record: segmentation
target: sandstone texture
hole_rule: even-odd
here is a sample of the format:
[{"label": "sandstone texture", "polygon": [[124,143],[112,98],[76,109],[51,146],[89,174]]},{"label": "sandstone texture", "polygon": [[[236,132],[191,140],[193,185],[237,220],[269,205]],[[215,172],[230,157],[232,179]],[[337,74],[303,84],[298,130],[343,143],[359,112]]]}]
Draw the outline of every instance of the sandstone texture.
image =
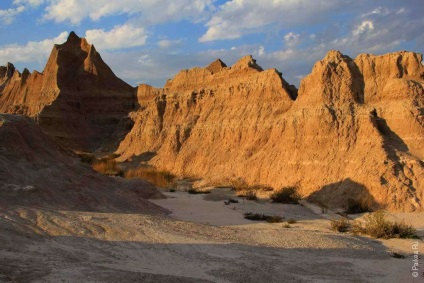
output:
[{"label": "sandstone texture", "polygon": [[349,198],[365,198],[375,206],[384,206],[391,210],[408,211],[422,211],[424,198],[424,151],[422,145],[424,138],[424,69],[421,55],[410,52],[400,52],[377,56],[364,54],[352,59],[336,51],[330,51],[322,60],[316,63],[310,75],[303,79],[298,91],[287,83],[276,69],[263,70],[251,56],[246,56],[229,68],[219,59],[207,67],[181,71],[161,89],[140,85],[137,90],[137,99],[142,108],[131,115],[135,124],[118,149],[121,161],[148,153],[153,157],[149,162],[154,166],[185,176],[204,178],[208,184],[224,185],[240,177],[249,184],[260,184],[272,186],[276,189],[286,186],[296,186],[302,194],[312,200],[339,207]]},{"label": "sandstone texture", "polygon": [[127,116],[129,112],[136,109],[134,88],[117,78],[112,71],[105,63],[93,45],[89,44],[84,38],[80,38],[72,31],[64,44],[54,46],[49,59],[42,73],[35,71],[31,73],[26,69],[21,73],[10,64],[5,67],[0,67],[0,112],[8,113],[23,114],[34,118],[44,131],[67,147],[80,150],[94,150],[105,143],[113,144],[113,140],[121,136],[122,132],[131,128],[131,121]]},{"label": "sandstone texture", "polygon": [[0,114],[0,207],[2,211],[15,206],[43,207],[47,209],[89,211],[105,212],[161,214],[166,213],[165,210],[147,201],[146,198],[158,198],[163,197],[154,186],[147,182],[139,179],[128,180],[100,175],[92,170],[89,165],[83,164],[78,158],[72,157],[52,141],[30,118],[20,115]]}]

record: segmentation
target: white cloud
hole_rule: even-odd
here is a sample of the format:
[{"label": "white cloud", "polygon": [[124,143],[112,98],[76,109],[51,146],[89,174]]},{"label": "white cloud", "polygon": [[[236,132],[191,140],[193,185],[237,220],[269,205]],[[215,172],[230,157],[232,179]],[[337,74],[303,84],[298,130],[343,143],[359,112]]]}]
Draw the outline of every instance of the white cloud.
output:
[{"label": "white cloud", "polygon": [[47,20],[52,20],[56,22],[69,22],[73,24],[80,24],[84,19],[89,18],[94,21],[113,15],[118,15],[125,14],[132,17],[134,20],[146,25],[172,21],[178,21],[184,19],[189,19],[194,21],[200,19],[207,10],[213,9],[212,0],[181,0],[172,2],[167,0],[147,0],[143,1],[137,0],[122,0],[118,1],[100,0],[47,0],[48,4],[43,18]]},{"label": "white cloud", "polygon": [[[308,25],[328,20],[327,15],[332,12],[342,9],[348,9],[352,2],[348,0],[329,0],[325,1],[307,0],[300,1],[294,0],[264,0],[260,1],[254,0],[231,0],[221,6],[206,25],[208,29],[204,35],[198,41],[203,42],[226,39],[235,39],[247,34],[261,31],[272,25],[282,28],[288,28],[297,25]],[[358,3],[364,1],[358,0]]]},{"label": "white cloud", "polygon": [[62,32],[56,37],[51,39],[47,39],[40,41],[31,41],[24,45],[16,45],[16,44],[0,46],[0,62],[6,62],[8,61],[12,63],[21,62],[29,63],[33,62],[41,64],[45,64],[46,61],[52,49],[54,44],[62,43],[67,40],[68,32]]},{"label": "white cloud", "polygon": [[163,39],[159,41],[158,41],[157,45],[161,48],[163,49],[167,49],[178,46],[182,43],[182,40],[173,40]]},{"label": "white cloud", "polygon": [[142,46],[146,43],[147,33],[145,29],[141,27],[135,27],[126,23],[125,25],[116,26],[112,29],[108,31],[101,29],[86,30],[86,39],[91,43],[95,45],[98,50],[107,50],[127,48],[133,47]]},{"label": "white cloud", "polygon": [[14,0],[13,3],[15,5],[29,5],[35,7],[37,7],[41,5],[46,1],[44,0]]},{"label": "white cloud", "polygon": [[290,32],[284,36],[284,39],[286,46],[296,46],[300,41],[300,34],[295,34],[297,33]]},{"label": "white cloud", "polygon": [[22,13],[25,9],[25,7],[23,6],[19,6],[16,8],[4,9],[0,9],[0,20],[5,24],[11,24],[16,16]]},{"label": "white cloud", "polygon": [[352,31],[353,35],[359,35],[367,31],[375,30],[374,29],[374,25],[373,21],[368,20],[364,21]]}]

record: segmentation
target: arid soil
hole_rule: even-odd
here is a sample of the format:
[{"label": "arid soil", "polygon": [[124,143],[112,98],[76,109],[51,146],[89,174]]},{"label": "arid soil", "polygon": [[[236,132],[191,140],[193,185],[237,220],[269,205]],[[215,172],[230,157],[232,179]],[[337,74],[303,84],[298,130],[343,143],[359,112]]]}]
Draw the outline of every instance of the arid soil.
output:
[{"label": "arid soil", "polygon": [[[153,201],[171,211],[170,217],[132,213],[105,213],[55,210],[20,206],[3,207],[0,214],[0,282],[218,282],[411,282],[412,245],[415,240],[387,240],[383,241],[347,234],[340,234],[330,231],[328,218],[332,216],[314,212],[309,206],[273,204],[267,202],[241,201],[237,204],[226,205],[215,195],[228,196],[229,192],[222,191],[207,195],[190,195],[185,192],[167,193],[168,199]],[[298,220],[288,228],[284,228],[285,223],[255,223],[242,218],[245,211],[271,213]],[[388,254],[394,250],[405,255],[406,259],[395,259]],[[423,235],[424,227],[421,215],[414,219],[421,221],[415,223]],[[420,253],[424,252],[424,243],[420,241]]]}]

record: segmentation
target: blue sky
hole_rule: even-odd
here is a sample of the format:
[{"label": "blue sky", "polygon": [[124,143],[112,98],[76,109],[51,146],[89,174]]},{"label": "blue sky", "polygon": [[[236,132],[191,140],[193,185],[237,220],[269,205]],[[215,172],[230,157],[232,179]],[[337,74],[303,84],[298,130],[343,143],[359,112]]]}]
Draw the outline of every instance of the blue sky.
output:
[{"label": "blue sky", "polygon": [[289,83],[298,85],[301,78],[310,73],[313,64],[324,57],[328,50],[335,49],[354,58],[361,53],[381,54],[400,50],[407,50],[423,53],[424,43],[424,0],[260,0],[173,0],[121,0],[117,1],[91,0],[2,0],[0,4],[0,66],[12,61],[19,70],[25,68],[42,71],[54,43],[63,43],[71,30],[94,44],[104,59],[119,77],[134,86],[140,83],[146,83],[159,87],[163,86],[166,80],[173,77],[179,70],[196,66],[204,66],[218,58],[231,65],[244,55],[251,54],[263,68],[275,68],[282,72],[284,77]]}]

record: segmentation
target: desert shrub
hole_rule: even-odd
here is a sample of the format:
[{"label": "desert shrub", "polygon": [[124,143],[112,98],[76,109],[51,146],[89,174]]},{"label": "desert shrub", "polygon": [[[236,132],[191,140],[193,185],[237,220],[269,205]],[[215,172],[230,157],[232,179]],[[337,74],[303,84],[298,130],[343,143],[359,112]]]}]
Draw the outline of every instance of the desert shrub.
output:
[{"label": "desert shrub", "polygon": [[209,191],[202,191],[191,188],[192,189],[190,189],[186,191],[190,194],[208,194],[211,192]]},{"label": "desert shrub", "polygon": [[121,176],[124,174],[123,173],[122,169],[117,166],[117,162],[115,160],[111,159],[101,159],[103,160],[98,160],[93,162],[92,167],[96,172],[107,175]]},{"label": "desert shrub", "polygon": [[258,199],[255,191],[247,191],[245,194],[245,198],[248,200],[256,200]]},{"label": "desert shrub", "polygon": [[230,187],[233,189],[237,191],[245,190],[249,187],[245,181],[243,179],[239,178],[230,181]]},{"label": "desert shrub", "polygon": [[416,229],[411,226],[404,223],[392,222],[385,219],[385,211],[378,211],[365,216],[363,222],[356,221],[353,227],[353,231],[356,233],[368,235],[375,238],[382,238],[386,239],[393,238],[418,238]]},{"label": "desert shrub", "polygon": [[171,173],[167,171],[160,171],[155,168],[151,167],[138,167],[140,168],[133,169],[129,169],[129,170],[125,172],[125,178],[141,178],[150,182],[156,186],[158,187],[169,188],[174,186],[174,181],[175,183],[176,176]]},{"label": "desert shrub", "polygon": [[287,223],[282,227],[287,228],[291,228],[290,224]]},{"label": "desert shrub", "polygon": [[367,212],[371,212],[372,211],[370,202],[366,199],[362,198],[363,199],[357,199],[349,198],[346,202],[346,206],[345,213],[348,214],[355,214]]},{"label": "desert shrub", "polygon": [[295,187],[285,187],[278,191],[273,193],[270,197],[272,201],[273,202],[277,203],[294,204],[298,204],[301,198]]},{"label": "desert shrub", "polygon": [[288,220],[287,221],[288,224],[294,224],[298,222],[294,219],[290,219]]},{"label": "desert shrub", "polygon": [[170,190],[169,188],[169,192],[176,192],[176,189],[175,188],[171,188]]},{"label": "desert shrub", "polygon": [[253,213],[249,212],[244,214],[244,218],[249,220],[256,221],[266,221],[270,223],[278,223],[282,222],[283,218],[283,217],[278,216],[274,215],[267,215],[259,213]]},{"label": "desert shrub", "polygon": [[349,220],[345,219],[334,219],[332,220],[331,221],[331,229],[337,232],[347,232],[351,226],[351,224]]}]

